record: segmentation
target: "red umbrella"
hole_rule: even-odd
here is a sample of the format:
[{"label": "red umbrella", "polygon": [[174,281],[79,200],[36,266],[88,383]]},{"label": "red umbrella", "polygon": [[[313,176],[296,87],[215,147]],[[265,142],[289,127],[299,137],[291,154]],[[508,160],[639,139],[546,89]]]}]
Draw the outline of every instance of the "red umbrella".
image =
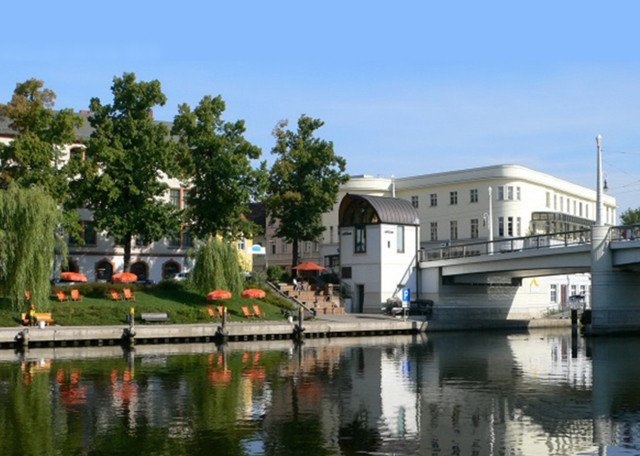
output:
[{"label": "red umbrella", "polygon": [[207,300],[216,300],[229,299],[232,297],[232,293],[226,290],[216,290],[207,294]]},{"label": "red umbrella", "polygon": [[326,268],[315,263],[308,261],[310,262],[305,262],[293,267],[293,269],[297,269],[299,271],[318,271],[325,270]]},{"label": "red umbrella", "polygon": [[130,283],[135,282],[138,278],[136,274],[129,272],[121,272],[123,273],[118,273],[113,275],[112,278],[112,282],[117,283]]},{"label": "red umbrella", "polygon": [[247,289],[243,291],[241,295],[245,298],[262,299],[266,297],[266,293],[264,290],[258,289]]},{"label": "red umbrella", "polygon": [[87,278],[84,274],[77,272],[62,272],[61,275],[61,280],[71,282],[87,282]]}]

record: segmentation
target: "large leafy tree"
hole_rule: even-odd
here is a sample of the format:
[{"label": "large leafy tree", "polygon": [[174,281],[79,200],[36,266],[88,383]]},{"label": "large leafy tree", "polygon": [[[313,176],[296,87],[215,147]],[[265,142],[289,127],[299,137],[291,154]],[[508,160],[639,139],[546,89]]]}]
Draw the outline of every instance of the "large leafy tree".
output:
[{"label": "large leafy tree", "polygon": [[9,126],[15,133],[13,140],[7,145],[0,144],[0,188],[5,189],[12,183],[24,188],[37,186],[51,196],[58,206],[65,209],[65,219],[68,231],[77,231],[77,216],[73,199],[69,192],[69,177],[74,172],[72,164],[63,164],[62,155],[65,146],[77,142],[75,129],[82,125],[82,119],[70,109],[54,110],[56,96],[53,91],[44,87],[43,81],[31,79],[17,85],[10,101],[6,104],[0,104],[0,115],[8,120]]},{"label": "large leafy tree", "polygon": [[269,173],[268,194],[265,203],[271,218],[280,220],[275,234],[293,244],[292,267],[297,264],[299,255],[298,248],[299,241],[316,241],[324,230],[321,220],[321,215],[331,209],[336,202],[340,185],[349,180],[345,172],[346,160],[334,153],[333,142],[314,137],[315,131],[324,125],[323,121],[303,115],[298,119],[297,131],[288,130],[286,121],[279,122],[274,130],[276,142],[272,152],[277,158]]},{"label": "large leafy tree", "polygon": [[266,177],[266,171],[263,163],[259,169],[254,168],[252,161],[260,158],[261,150],[244,138],[245,129],[244,121],[226,122],[221,118],[226,106],[221,97],[205,96],[193,111],[186,103],[179,106],[179,113],[175,118],[172,130],[182,148],[183,165],[189,178],[189,190],[187,200],[186,218],[189,222],[191,231],[201,239],[215,234],[227,239],[252,236],[257,227],[244,216],[249,212],[249,202],[261,193]]},{"label": "large leafy tree", "polygon": [[152,108],[166,104],[159,80],[137,82],[134,73],[126,73],[121,77],[115,77],[111,89],[114,98],[112,104],[104,104],[97,98],[92,98],[90,104],[91,114],[89,121],[94,130],[87,144],[87,157],[83,168],[80,188],[88,208],[92,210],[95,224],[124,246],[124,270],[129,271],[132,239],[137,236],[151,242],[178,232],[180,223],[179,210],[164,199],[168,186],[159,178],[174,175],[177,169],[176,160],[176,143],[171,140],[167,126],[152,119]]},{"label": "large leafy tree", "polygon": [[621,220],[624,225],[633,225],[640,224],[640,208],[636,209],[629,208],[620,215]]}]

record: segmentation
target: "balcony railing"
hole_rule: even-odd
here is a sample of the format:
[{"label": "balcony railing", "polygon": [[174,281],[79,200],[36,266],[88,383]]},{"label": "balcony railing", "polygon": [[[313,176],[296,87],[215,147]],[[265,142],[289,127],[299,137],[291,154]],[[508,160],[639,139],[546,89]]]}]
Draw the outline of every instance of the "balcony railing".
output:
[{"label": "balcony railing", "polygon": [[616,226],[611,228],[610,233],[610,241],[627,241],[640,240],[640,225],[630,225]]}]

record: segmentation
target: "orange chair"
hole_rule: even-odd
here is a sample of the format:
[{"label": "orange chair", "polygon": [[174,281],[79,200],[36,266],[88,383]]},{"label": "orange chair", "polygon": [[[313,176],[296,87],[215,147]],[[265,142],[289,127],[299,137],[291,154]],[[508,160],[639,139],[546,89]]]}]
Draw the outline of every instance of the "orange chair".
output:
[{"label": "orange chair", "polygon": [[82,301],[82,296],[79,291],[78,289],[72,289],[71,292],[71,299],[74,301]]},{"label": "orange chair", "polygon": [[217,306],[218,315],[219,314],[221,318],[224,313],[225,315],[225,307],[223,306]]},{"label": "orange chair", "polygon": [[115,290],[111,290],[110,293],[112,299],[116,301],[118,301],[122,300],[122,296]]},{"label": "orange chair", "polygon": [[253,311],[256,317],[260,318],[264,318],[265,316],[264,312],[260,309],[258,305],[253,305]]},{"label": "orange chair", "polygon": [[59,290],[56,294],[59,302],[64,302],[69,300],[68,296],[61,290]]},{"label": "orange chair", "polygon": [[247,306],[242,306],[241,309],[243,313],[244,317],[249,318],[254,318],[255,316],[249,309]]},{"label": "orange chair", "polygon": [[217,318],[218,316],[213,308],[209,305],[208,304],[207,309],[208,313],[211,318]]},{"label": "orange chair", "polygon": [[126,288],[124,290],[123,288],[124,298],[126,300],[134,301],[136,300],[134,295],[130,289]]}]

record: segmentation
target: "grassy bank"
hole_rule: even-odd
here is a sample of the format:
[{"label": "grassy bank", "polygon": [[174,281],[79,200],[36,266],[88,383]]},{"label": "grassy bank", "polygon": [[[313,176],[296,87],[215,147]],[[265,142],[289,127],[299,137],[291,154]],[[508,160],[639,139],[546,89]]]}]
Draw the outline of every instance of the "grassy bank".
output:
[{"label": "grassy bank", "polygon": [[[205,297],[189,290],[187,286],[181,283],[171,283],[149,288],[133,287],[135,297],[135,301],[114,301],[107,297],[109,289],[123,288],[123,286],[99,285],[90,284],[73,287],[80,289],[84,299],[80,302],[58,302],[57,298],[51,297],[44,309],[37,309],[38,312],[51,312],[57,324],[66,326],[126,324],[130,306],[135,308],[136,323],[141,325],[140,316],[142,312],[158,312],[167,313],[171,323],[205,323],[220,320],[210,318],[207,309],[207,304],[227,306],[229,321],[248,321],[243,315],[240,307],[258,305],[266,315],[266,320],[283,320],[282,310],[291,308],[289,302],[268,292],[266,299],[248,299],[237,297],[222,301],[207,302]],[[7,301],[2,301],[0,308],[0,326],[19,326],[19,312],[11,310]],[[67,293],[71,288],[63,288]],[[26,312],[26,308],[20,311]]]}]

